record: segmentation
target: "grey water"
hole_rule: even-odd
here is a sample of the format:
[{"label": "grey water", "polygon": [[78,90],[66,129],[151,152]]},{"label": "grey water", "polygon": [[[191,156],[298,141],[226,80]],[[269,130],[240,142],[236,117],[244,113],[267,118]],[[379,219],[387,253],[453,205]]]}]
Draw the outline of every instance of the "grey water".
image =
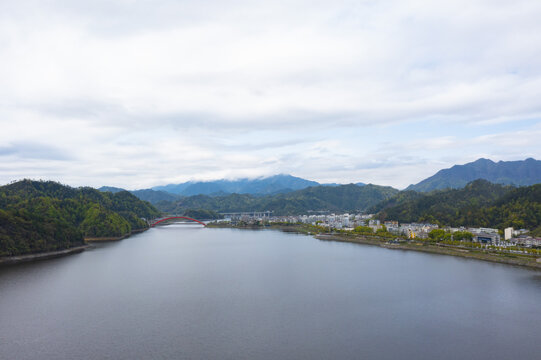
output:
[{"label": "grey water", "polygon": [[119,242],[103,243],[88,251],[67,257],[0,268],[0,359],[541,359],[541,273],[511,266],[452,257],[317,240],[312,237],[269,230],[261,231],[204,228],[199,226],[171,225],[153,229]]}]

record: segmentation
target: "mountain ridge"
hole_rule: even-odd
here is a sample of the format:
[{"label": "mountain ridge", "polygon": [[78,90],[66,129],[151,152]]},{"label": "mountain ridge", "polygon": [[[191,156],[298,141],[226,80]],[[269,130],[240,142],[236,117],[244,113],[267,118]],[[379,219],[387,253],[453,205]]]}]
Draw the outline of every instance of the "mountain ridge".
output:
[{"label": "mountain ridge", "polygon": [[234,180],[228,180],[224,179],[211,181],[191,181],[183,183],[152,187],[151,190],[163,191],[178,195],[189,196],[201,194],[208,195],[223,193],[254,194],[269,194],[282,192],[299,190],[307,187],[321,185],[317,182],[304,179],[290,175],[284,174],[280,174],[272,176],[253,179],[246,178]]},{"label": "mountain ridge", "polygon": [[423,180],[416,184],[409,185],[405,190],[411,190],[421,192],[450,188],[462,188],[472,181],[479,179],[483,179],[498,184],[520,186],[530,186],[541,182],[541,161],[530,158],[524,160],[510,161],[501,161],[495,162],[489,159],[481,158],[475,161],[461,165],[455,165],[449,168],[440,170],[435,174]]},{"label": "mountain ridge", "polygon": [[262,196],[255,196],[251,194],[230,194],[223,196],[196,195],[182,198],[175,202],[161,202],[156,204],[157,208],[164,212],[173,213],[181,213],[189,209],[199,209],[210,210],[218,212],[273,211],[275,215],[293,215],[315,211],[327,211],[331,212],[348,211],[362,211],[398,193],[397,189],[390,187],[370,184],[366,185],[347,184],[336,186],[315,186],[287,193]]}]

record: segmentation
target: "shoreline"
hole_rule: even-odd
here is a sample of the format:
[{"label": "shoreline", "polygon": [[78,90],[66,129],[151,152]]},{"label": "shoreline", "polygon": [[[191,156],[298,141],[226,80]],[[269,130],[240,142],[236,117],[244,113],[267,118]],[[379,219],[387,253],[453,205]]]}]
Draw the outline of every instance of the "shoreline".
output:
[{"label": "shoreline", "polygon": [[5,266],[19,264],[21,263],[38,261],[62,257],[74,254],[80,253],[92,247],[91,243],[96,242],[102,242],[119,241],[135,234],[141,233],[149,229],[147,228],[143,229],[139,229],[132,231],[128,234],[118,237],[106,237],[84,238],[84,245],[74,247],[62,250],[38,253],[29,254],[6,257],[0,257],[0,266]]},{"label": "shoreline", "polygon": [[386,240],[375,237],[369,238],[363,235],[349,234],[331,234],[311,232],[296,225],[258,226],[253,225],[244,227],[219,225],[210,227],[242,229],[253,230],[262,229],[269,229],[308,235],[312,236],[316,239],[322,241],[329,241],[340,242],[364,245],[371,245],[393,250],[414,251],[435,254],[453,256],[484,261],[528,268],[528,269],[541,271],[541,257],[536,258],[531,256],[517,254],[497,253],[493,253],[477,249],[459,248],[419,242],[405,243],[390,243]]},{"label": "shoreline", "polygon": [[62,257],[73,254],[80,253],[92,246],[87,244],[86,244],[79,246],[70,248],[62,250],[54,251],[32,254],[21,255],[8,257],[4,257],[0,258],[0,266],[9,265],[19,264],[20,263],[31,262]]},{"label": "shoreline", "polygon": [[121,236],[113,237],[88,237],[84,238],[85,243],[100,242],[106,242],[119,241],[129,237],[135,234],[141,233],[149,229],[150,228],[145,228],[143,229],[139,229],[133,230],[129,233]]},{"label": "shoreline", "polygon": [[455,248],[438,245],[417,243],[405,243],[391,244],[377,240],[364,239],[360,237],[349,238],[351,236],[343,236],[331,234],[316,234],[315,238],[322,241],[330,241],[377,246],[387,249],[395,250],[412,251],[434,254],[452,256],[503,264],[524,267],[534,270],[541,271],[541,263],[536,258],[529,256],[525,256],[496,253],[491,253],[480,250],[474,250],[459,248]]}]

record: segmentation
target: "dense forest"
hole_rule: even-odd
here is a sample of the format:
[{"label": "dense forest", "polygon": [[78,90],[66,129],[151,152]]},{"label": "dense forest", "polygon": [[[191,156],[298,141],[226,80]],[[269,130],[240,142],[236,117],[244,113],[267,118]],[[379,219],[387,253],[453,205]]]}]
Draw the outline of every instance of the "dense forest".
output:
[{"label": "dense forest", "polygon": [[115,193],[99,191],[88,187],[74,188],[50,181],[39,181],[24,180],[0,187],[0,256],[9,256],[65,249],[83,244],[85,237],[111,237],[127,235],[134,230],[142,229],[148,226],[145,220],[159,216],[160,212],[148,203],[140,200],[133,195],[124,191]]},{"label": "dense forest", "polygon": [[541,234],[541,184],[517,188],[491,183],[485,180],[475,180],[462,189],[437,190],[426,194],[422,194],[411,191],[404,191],[370,209],[374,212],[378,212],[378,218],[382,220],[397,220],[401,222],[428,222],[456,226],[471,226],[490,227],[502,229],[506,227],[523,228],[533,230],[533,234]]},{"label": "dense forest", "polygon": [[359,186],[351,184],[332,187],[328,186],[317,186],[282,194],[263,196],[256,196],[248,194],[233,194],[222,196],[197,195],[182,198],[175,202],[162,201],[157,203],[156,207],[164,212],[182,214],[188,209],[204,209],[218,212],[273,211],[275,215],[289,215],[304,214],[314,211],[344,212],[349,211],[353,212],[364,211],[370,207],[397,194],[398,190],[391,187],[372,185]]}]

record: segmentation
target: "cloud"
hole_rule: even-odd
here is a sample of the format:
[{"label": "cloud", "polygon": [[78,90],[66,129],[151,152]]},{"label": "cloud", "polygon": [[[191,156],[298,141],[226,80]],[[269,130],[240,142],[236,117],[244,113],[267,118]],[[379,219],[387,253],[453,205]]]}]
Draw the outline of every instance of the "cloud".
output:
[{"label": "cloud", "polygon": [[72,158],[68,152],[64,150],[48,145],[44,144],[32,143],[19,142],[11,144],[5,145],[0,145],[0,157],[14,157],[18,159],[27,159],[50,160],[60,161],[71,160]]},{"label": "cloud", "polygon": [[[91,2],[22,0],[0,3],[0,114],[2,162],[13,170],[0,176],[0,181],[7,182],[32,173],[28,166],[41,153],[40,175],[59,177],[76,185],[116,185],[124,187],[143,187],[190,179],[254,176],[288,172],[322,181],[345,182],[379,182],[402,187],[431,171],[482,154],[488,157],[509,158],[521,153],[540,158],[540,150],[531,136],[540,117],[541,58],[541,4],[526,0],[508,1],[462,0],[446,3],[417,0],[376,2],[372,1],[186,1],[97,1]],[[61,153],[78,160],[68,168],[58,165]],[[509,133],[527,137],[529,141],[510,141]],[[40,144],[44,150],[32,149],[30,144]]]}]

